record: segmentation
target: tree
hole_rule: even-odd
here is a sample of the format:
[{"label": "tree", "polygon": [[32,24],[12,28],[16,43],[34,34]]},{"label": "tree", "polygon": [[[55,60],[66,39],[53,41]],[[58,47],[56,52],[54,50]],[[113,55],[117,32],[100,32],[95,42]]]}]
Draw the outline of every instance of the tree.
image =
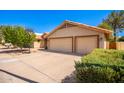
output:
[{"label": "tree", "polygon": [[124,43],[124,36],[123,36],[119,38],[118,41],[123,41]]},{"label": "tree", "polygon": [[30,54],[30,49],[35,39],[35,35],[33,31],[34,30],[29,29],[31,30],[27,29],[23,28],[24,27],[16,26],[15,28],[17,35],[16,33],[17,40],[16,38],[17,42],[17,46],[21,48],[22,51],[22,48],[29,48],[29,52]]},{"label": "tree", "polygon": [[13,44],[14,47],[16,44],[16,32],[14,30],[13,26],[5,25],[1,25],[0,28],[0,32],[1,32],[0,36],[1,38],[2,44],[5,43],[9,43]]},{"label": "tree", "polygon": [[2,43],[3,39],[3,29],[2,31],[3,27],[4,26],[0,26],[0,45]]},{"label": "tree", "polygon": [[12,26],[4,26],[2,27],[3,37],[6,43],[13,43],[11,44],[16,45],[16,33],[13,28]]},{"label": "tree", "polygon": [[25,28],[20,26],[15,26],[14,29],[15,34],[16,32],[15,36],[16,38],[15,42],[17,46],[21,48],[21,51],[24,46],[26,38],[25,34],[26,32],[25,33]]},{"label": "tree", "polygon": [[104,18],[104,22],[108,23],[112,28],[113,32],[114,30],[113,36],[114,34],[114,41],[117,41],[117,33],[123,31],[124,31],[124,10],[120,10],[122,11],[114,11],[109,14],[105,20]]},{"label": "tree", "polygon": [[30,29],[30,31],[21,26],[3,26],[3,30],[2,28],[3,32],[4,39],[6,43],[10,43],[14,45],[15,46],[20,47],[21,51],[22,51],[23,48],[29,48],[29,53],[30,51],[31,45],[32,45],[35,39],[35,35],[32,29],[32,32]]},{"label": "tree", "polygon": [[36,35],[34,33],[32,29],[25,29],[25,33],[26,31],[25,36],[26,37],[24,43],[25,43],[24,46],[29,48],[29,53],[30,51],[31,46],[32,48],[33,43],[35,40]]},{"label": "tree", "polygon": [[98,25],[98,27],[110,30],[112,30],[112,28],[108,23],[104,22],[102,22],[102,23]]}]

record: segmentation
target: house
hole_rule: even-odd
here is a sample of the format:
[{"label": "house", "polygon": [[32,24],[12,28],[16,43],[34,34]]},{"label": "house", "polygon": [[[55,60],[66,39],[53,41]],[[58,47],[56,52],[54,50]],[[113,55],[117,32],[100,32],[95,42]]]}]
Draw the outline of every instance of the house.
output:
[{"label": "house", "polygon": [[102,48],[106,49],[106,41],[108,37],[112,34],[112,31],[104,29],[97,27],[87,25],[79,23],[66,20],[67,21],[65,21],[61,24],[58,26],[45,37],[46,38],[45,40],[46,44],[45,45],[49,51],[50,50],[64,52],[69,52],[74,53],[85,54],[90,53],[93,49],[98,48]]},{"label": "house", "polygon": [[42,38],[43,40],[42,35],[36,35],[36,39],[38,42],[42,40]]},{"label": "house", "polygon": [[47,41],[46,37],[49,33],[50,32],[47,32],[43,33],[41,37],[42,37],[43,40],[41,48],[45,48],[47,44],[47,43],[46,39]]},{"label": "house", "polygon": [[42,35],[36,35],[36,41],[34,43],[34,48],[40,48],[44,46],[45,45],[41,42],[43,42],[43,38]]}]

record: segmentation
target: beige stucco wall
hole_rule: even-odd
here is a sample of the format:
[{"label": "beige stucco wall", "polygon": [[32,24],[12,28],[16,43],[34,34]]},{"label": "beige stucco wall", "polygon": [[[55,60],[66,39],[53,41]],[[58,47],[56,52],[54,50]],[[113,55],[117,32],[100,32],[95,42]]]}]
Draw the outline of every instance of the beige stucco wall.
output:
[{"label": "beige stucco wall", "polygon": [[52,50],[59,51],[68,52],[72,52],[72,38],[60,38],[58,39],[50,39],[49,43],[50,41],[49,49]]},{"label": "beige stucco wall", "polygon": [[41,43],[39,42],[34,42],[34,48],[40,48]]},{"label": "beige stucco wall", "polygon": [[[57,37],[62,37],[75,36],[81,36],[94,35],[99,35],[99,47],[102,48],[106,48],[106,41],[105,43],[106,40],[104,34],[104,33],[93,31],[89,30],[79,27],[67,27],[69,28],[65,28],[57,30],[57,31],[48,37],[48,38]],[[90,43],[90,42],[91,41],[87,42]]]}]

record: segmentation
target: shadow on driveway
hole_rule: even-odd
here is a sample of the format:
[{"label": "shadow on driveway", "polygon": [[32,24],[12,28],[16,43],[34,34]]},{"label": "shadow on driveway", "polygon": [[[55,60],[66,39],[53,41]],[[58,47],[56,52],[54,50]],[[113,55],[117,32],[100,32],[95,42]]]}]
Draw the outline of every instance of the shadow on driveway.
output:
[{"label": "shadow on driveway", "polygon": [[69,55],[82,56],[84,56],[82,54],[74,53],[62,52],[55,51],[51,50],[39,49],[37,50],[41,51],[54,53],[57,53]]},{"label": "shadow on driveway", "polygon": [[74,70],[70,75],[68,75],[63,79],[62,79],[61,83],[77,83],[76,80],[76,75]]},{"label": "shadow on driveway", "polygon": [[19,50],[21,49],[11,49],[1,48],[0,50],[0,54],[5,53],[29,53],[27,49]]},{"label": "shadow on driveway", "polygon": [[23,80],[30,83],[39,83],[30,79],[25,78],[21,76],[14,74],[4,70],[0,69],[0,72],[3,72],[10,75],[22,80]]}]

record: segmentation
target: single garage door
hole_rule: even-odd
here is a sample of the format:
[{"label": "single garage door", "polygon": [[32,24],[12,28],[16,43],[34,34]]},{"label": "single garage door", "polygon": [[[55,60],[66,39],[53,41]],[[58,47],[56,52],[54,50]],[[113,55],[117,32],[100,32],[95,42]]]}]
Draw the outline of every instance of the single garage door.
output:
[{"label": "single garage door", "polygon": [[76,40],[76,52],[81,54],[85,54],[89,53],[94,49],[98,47],[98,43],[97,36],[91,36],[89,37],[77,37]]},{"label": "single garage door", "polygon": [[72,38],[53,38],[55,39],[50,39],[49,46],[50,51],[51,50],[63,52],[72,52]]}]

